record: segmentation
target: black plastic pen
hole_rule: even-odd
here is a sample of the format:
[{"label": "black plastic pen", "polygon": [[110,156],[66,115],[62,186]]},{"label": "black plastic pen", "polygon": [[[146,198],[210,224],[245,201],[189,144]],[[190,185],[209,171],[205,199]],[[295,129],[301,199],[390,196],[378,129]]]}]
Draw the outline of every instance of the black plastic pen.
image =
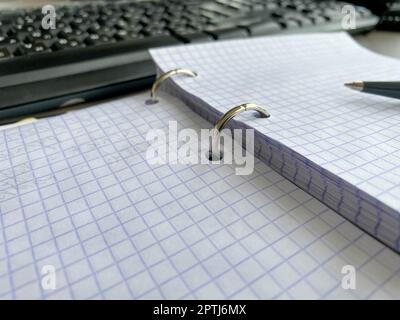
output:
[{"label": "black plastic pen", "polygon": [[379,95],[393,98],[400,99],[400,82],[371,82],[357,81],[355,82],[345,83],[345,86],[354,90],[355,90],[371,94]]}]

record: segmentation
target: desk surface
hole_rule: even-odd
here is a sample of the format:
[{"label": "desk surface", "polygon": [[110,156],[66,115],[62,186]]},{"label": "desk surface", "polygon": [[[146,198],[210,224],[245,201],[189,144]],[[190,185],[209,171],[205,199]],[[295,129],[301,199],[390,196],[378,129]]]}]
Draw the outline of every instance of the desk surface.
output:
[{"label": "desk surface", "polygon": [[371,50],[384,55],[391,56],[396,58],[400,58],[400,33],[392,32],[375,31],[364,35],[360,35],[353,37],[357,42],[363,46]]}]

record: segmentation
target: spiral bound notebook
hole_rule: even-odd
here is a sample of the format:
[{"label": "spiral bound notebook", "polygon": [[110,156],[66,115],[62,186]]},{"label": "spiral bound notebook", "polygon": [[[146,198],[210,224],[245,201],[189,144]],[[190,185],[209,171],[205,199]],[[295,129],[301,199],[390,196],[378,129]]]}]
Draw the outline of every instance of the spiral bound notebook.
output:
[{"label": "spiral bound notebook", "polygon": [[395,59],[378,55],[359,46],[346,33],[330,34],[295,35],[230,41],[151,50],[152,55],[161,71],[167,71],[179,67],[191,69],[197,73],[197,78],[178,77],[168,80],[166,90],[174,94],[211,122],[215,122],[231,105],[250,101],[265,106],[271,114],[271,118],[261,123],[248,115],[240,115],[231,124],[232,128],[255,128],[259,157],[278,172],[372,235],[396,250],[400,250],[400,104],[397,100],[350,91],[343,86],[344,82],[355,80],[398,80],[400,72],[400,62]]},{"label": "spiral bound notebook", "polygon": [[[213,163],[193,165],[171,164],[149,165],[145,156],[149,146],[146,136],[150,129],[168,130],[170,121],[178,121],[179,129],[190,128],[197,132],[213,126],[176,98],[162,94],[157,104],[147,105],[147,92],[21,126],[0,131],[0,299],[17,298],[75,299],[98,298],[142,299],[153,298],[245,299],[368,298],[400,298],[400,256],[362,231],[257,159],[252,175],[235,175],[235,165]],[[50,290],[42,285],[44,266],[53,266],[56,272],[56,287]],[[356,269],[355,290],[343,288],[343,269],[347,265]]]}]

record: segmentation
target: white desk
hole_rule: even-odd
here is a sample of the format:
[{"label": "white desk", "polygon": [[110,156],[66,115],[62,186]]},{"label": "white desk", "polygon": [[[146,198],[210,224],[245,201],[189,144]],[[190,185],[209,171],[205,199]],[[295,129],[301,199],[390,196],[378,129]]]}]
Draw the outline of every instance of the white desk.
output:
[{"label": "white desk", "polygon": [[364,35],[359,35],[354,37],[357,42],[363,46],[373,51],[389,56],[395,57],[400,59],[400,32],[391,32],[375,31]]}]

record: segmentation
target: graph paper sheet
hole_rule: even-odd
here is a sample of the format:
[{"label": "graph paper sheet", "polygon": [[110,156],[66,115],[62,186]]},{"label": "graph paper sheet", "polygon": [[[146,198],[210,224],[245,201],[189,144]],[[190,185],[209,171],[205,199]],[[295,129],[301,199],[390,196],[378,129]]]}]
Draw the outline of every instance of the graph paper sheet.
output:
[{"label": "graph paper sheet", "polygon": [[152,50],[152,54],[160,69],[165,71],[180,67],[192,69],[199,74],[196,78],[177,77],[169,82],[168,88],[198,112],[213,122],[229,109],[241,103],[252,102],[266,107],[272,116],[260,123],[251,113],[238,116],[232,127],[255,127],[260,145],[259,156],[280,173],[368,232],[399,251],[400,247],[400,104],[399,100],[359,93],[343,87],[345,82],[356,80],[397,80],[400,73],[400,61],[377,55],[359,46],[345,33],[270,37],[203,44]]},{"label": "graph paper sheet", "polygon": [[[210,128],[210,124],[177,100],[163,95],[158,105],[145,105],[148,92],[0,132],[0,299],[17,298],[113,299],[182,298],[214,299],[221,298],[253,299],[264,298],[300,299],[311,298],[400,298],[400,256],[362,231],[278,174],[261,161],[256,162],[253,174],[246,176],[235,175],[235,166],[207,164],[150,166],[144,157],[149,145],[145,137],[151,128],[167,129],[169,121],[177,120],[180,128]],[[346,264],[356,268],[356,290],[342,289],[342,269]],[[43,290],[43,267],[51,265],[56,269],[56,290]]]}]

